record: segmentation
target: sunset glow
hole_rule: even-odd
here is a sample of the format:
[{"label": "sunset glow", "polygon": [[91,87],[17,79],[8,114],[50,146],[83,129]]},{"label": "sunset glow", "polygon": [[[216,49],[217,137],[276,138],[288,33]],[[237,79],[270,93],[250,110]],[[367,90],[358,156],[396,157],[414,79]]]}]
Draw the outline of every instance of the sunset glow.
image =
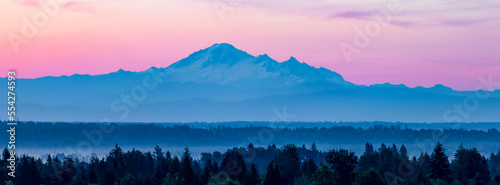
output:
[{"label": "sunset glow", "polygon": [[[500,2],[485,0],[476,1],[452,0],[434,1],[429,0],[417,1],[360,1],[356,3],[346,0],[336,1],[234,0],[230,1],[222,0],[207,1],[197,0],[176,1],[172,0],[61,0],[57,3],[53,0],[0,0],[0,65],[1,77],[6,77],[6,70],[15,69],[22,78],[79,74],[104,74],[122,69],[132,71],[142,71],[152,66],[165,67],[199,50],[210,46],[215,43],[228,43],[255,56],[266,53],[281,63],[292,56],[315,67],[324,67],[339,73],[348,81],[358,84],[401,83],[411,87],[419,86],[430,87],[436,84],[443,84],[458,90],[474,90],[478,88],[479,78],[493,74],[493,79],[499,79],[500,65]],[[369,24],[379,24],[380,30],[373,36],[369,36],[369,43],[363,48],[355,46],[357,30],[366,30]],[[349,63],[340,46],[343,42],[358,48],[359,52],[351,55]],[[395,6],[399,11],[386,17],[385,25],[377,21],[376,16],[382,11],[390,11],[388,6]],[[30,26],[35,29],[27,38],[26,31]]]}]

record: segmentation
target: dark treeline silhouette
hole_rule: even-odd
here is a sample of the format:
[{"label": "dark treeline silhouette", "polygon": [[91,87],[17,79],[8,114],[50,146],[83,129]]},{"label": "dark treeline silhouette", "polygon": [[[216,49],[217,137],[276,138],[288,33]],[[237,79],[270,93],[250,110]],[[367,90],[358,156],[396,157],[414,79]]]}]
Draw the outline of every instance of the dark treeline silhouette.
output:
[{"label": "dark treeline silhouette", "polygon": [[[413,151],[411,144],[417,141],[429,143],[430,138],[434,141],[441,139],[434,137],[439,136],[446,139],[446,144],[451,143],[455,147],[462,143],[466,146],[478,146],[477,143],[488,143],[479,148],[481,153],[489,153],[500,147],[500,133],[496,128],[481,130],[472,130],[448,128],[444,129],[410,129],[399,126],[390,126],[376,125],[366,128],[359,128],[352,126],[333,126],[329,127],[295,128],[284,127],[286,123],[275,123],[269,122],[270,126],[283,126],[283,128],[273,128],[262,126],[230,127],[231,122],[226,126],[208,126],[203,128],[186,126],[166,126],[159,124],[118,124],[76,123],[72,124],[64,123],[22,122],[17,125],[16,141],[20,146],[42,148],[58,148],[75,147],[80,141],[89,142],[89,145],[108,148],[119,142],[122,147],[138,146],[151,148],[156,145],[165,146],[191,147],[222,146],[228,147],[246,145],[251,142],[257,146],[266,146],[273,143],[279,146],[291,143],[299,145],[304,143],[309,145],[314,142],[319,146],[338,144],[348,145],[353,144],[358,145],[357,154],[362,152],[362,143],[369,141],[373,143],[395,143],[406,144]],[[7,132],[0,132],[0,137],[5,138],[9,137]],[[264,137],[250,142],[248,138],[257,138]],[[425,150],[433,149],[430,143]]]},{"label": "dark treeline silhouette", "polygon": [[[120,185],[206,185],[316,185],[387,185],[391,184],[406,185],[474,185],[478,184],[489,185],[500,185],[500,151],[487,157],[481,155],[476,148],[465,148],[461,144],[452,156],[448,156],[444,153],[445,149],[441,143],[437,142],[432,152],[419,154],[420,156],[409,157],[405,146],[387,145],[383,144],[377,148],[367,142],[365,146],[365,151],[359,157],[354,152],[343,149],[336,149],[326,152],[318,151],[313,144],[310,148],[288,144],[278,148],[274,144],[266,147],[256,147],[250,144],[246,147],[236,147],[223,152],[203,153],[201,159],[193,159],[187,146],[181,156],[172,156],[170,152],[162,150],[158,145],[152,152],[142,152],[134,149],[130,151],[124,151],[117,145],[111,150],[105,158],[93,157],[89,163],[70,158],[61,159],[50,156],[45,160],[24,155],[17,158],[16,178],[8,178],[5,167],[0,169],[1,184],[34,185],[40,184],[51,185],[79,184]],[[6,167],[9,157],[9,152],[6,148],[2,153],[1,165]]]}]

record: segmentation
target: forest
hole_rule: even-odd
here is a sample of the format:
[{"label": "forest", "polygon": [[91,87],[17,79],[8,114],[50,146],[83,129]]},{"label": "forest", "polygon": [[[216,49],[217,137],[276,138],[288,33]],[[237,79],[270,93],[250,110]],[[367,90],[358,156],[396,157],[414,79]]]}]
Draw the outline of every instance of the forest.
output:
[{"label": "forest", "polygon": [[[369,125],[365,123],[345,123],[353,126],[344,126],[334,123],[308,123],[312,127],[303,127],[307,123],[293,122],[288,123],[272,122],[252,122],[203,123],[176,123],[154,124],[150,123],[124,124],[112,123],[108,124],[92,123],[34,122],[19,122],[17,127],[16,140],[19,150],[39,150],[42,152],[32,151],[24,152],[31,155],[45,154],[54,152],[77,153],[90,156],[91,153],[96,153],[101,158],[117,143],[126,150],[130,150],[134,147],[143,151],[152,151],[156,145],[167,148],[176,155],[180,155],[184,146],[189,146],[198,159],[201,152],[206,151],[224,150],[228,148],[246,146],[250,143],[258,146],[294,144],[298,146],[305,144],[309,146],[314,142],[320,150],[327,151],[334,148],[345,148],[360,154],[364,151],[364,143],[369,142],[378,145],[385,143],[393,143],[404,144],[412,156],[434,149],[432,143],[440,140],[447,149],[447,154],[451,155],[461,143],[467,148],[476,147],[483,156],[496,151],[500,148],[500,132],[492,124],[490,128],[478,129],[463,129],[475,125],[482,125],[482,123],[463,123],[458,125],[441,123],[423,124],[419,127],[430,127],[423,129],[416,129],[416,123],[393,125],[389,123],[373,123]],[[77,150],[79,145],[90,146],[93,150],[86,153]],[[9,138],[8,132],[0,132],[0,138]],[[221,146],[214,149],[207,149],[213,146]],[[234,127],[242,124],[247,124],[243,127]],[[434,127],[443,127],[440,129],[430,129]],[[68,146],[72,150],[67,152]]]},{"label": "forest", "polygon": [[[476,148],[467,148],[460,144],[452,157],[445,154],[446,149],[439,141],[434,144],[431,152],[410,157],[405,146],[390,145],[382,144],[378,147],[374,147],[372,143],[366,142],[364,152],[360,155],[345,149],[334,149],[327,151],[319,151],[314,143],[310,146],[289,144],[278,147],[273,144],[266,147],[257,147],[250,143],[247,147],[235,147],[224,152],[203,153],[201,158],[195,160],[187,146],[181,156],[172,156],[170,152],[156,146],[154,151],[144,152],[133,149],[125,152],[117,143],[105,158],[92,157],[89,162],[68,158],[61,159],[50,155],[45,159],[37,158],[24,155],[16,157],[17,165],[15,178],[8,178],[5,167],[0,169],[1,184],[32,185],[42,184],[47,185],[89,185],[93,184],[104,185],[219,185],[359,185],[478,185],[500,185],[500,151],[486,156],[481,155]],[[6,166],[10,155],[8,149],[3,149],[0,166]]]}]

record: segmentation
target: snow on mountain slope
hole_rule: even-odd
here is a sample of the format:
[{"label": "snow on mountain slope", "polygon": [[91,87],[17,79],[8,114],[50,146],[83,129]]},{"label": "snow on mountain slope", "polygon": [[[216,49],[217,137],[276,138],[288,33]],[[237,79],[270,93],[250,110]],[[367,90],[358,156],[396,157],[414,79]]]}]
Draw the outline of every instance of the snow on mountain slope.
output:
[{"label": "snow on mountain slope", "polygon": [[198,51],[166,68],[166,72],[169,79],[178,82],[187,82],[227,84],[231,82],[258,80],[264,80],[277,86],[293,86],[308,82],[326,81],[331,83],[347,85],[351,83],[345,81],[339,74],[324,68],[315,68],[304,63],[301,63],[292,57],[287,61],[280,63],[271,58],[266,54],[255,57],[228,44],[223,43],[221,44],[215,44],[208,48]]}]

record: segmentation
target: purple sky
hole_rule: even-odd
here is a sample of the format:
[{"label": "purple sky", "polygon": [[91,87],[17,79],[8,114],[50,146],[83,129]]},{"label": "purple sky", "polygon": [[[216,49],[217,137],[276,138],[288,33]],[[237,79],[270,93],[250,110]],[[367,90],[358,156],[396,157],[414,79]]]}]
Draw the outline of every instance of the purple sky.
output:
[{"label": "purple sky", "polygon": [[480,78],[492,74],[494,79],[500,79],[500,1],[472,0],[422,0],[418,1],[344,0],[329,1],[325,0],[310,1],[300,0],[187,0],[183,1],[161,0],[51,0],[47,1],[29,0],[0,0],[0,61],[0,71],[6,71],[12,68],[16,69],[20,77],[31,78],[46,76],[70,75],[75,73],[86,74],[102,74],[122,69],[134,71],[144,70],[152,66],[164,67],[214,43],[229,43],[253,55],[267,54],[280,62],[294,56],[300,61],[317,67],[321,66],[340,73],[346,80],[359,84],[391,83],[430,87],[436,84],[443,84],[459,90],[473,90],[478,88]]}]

